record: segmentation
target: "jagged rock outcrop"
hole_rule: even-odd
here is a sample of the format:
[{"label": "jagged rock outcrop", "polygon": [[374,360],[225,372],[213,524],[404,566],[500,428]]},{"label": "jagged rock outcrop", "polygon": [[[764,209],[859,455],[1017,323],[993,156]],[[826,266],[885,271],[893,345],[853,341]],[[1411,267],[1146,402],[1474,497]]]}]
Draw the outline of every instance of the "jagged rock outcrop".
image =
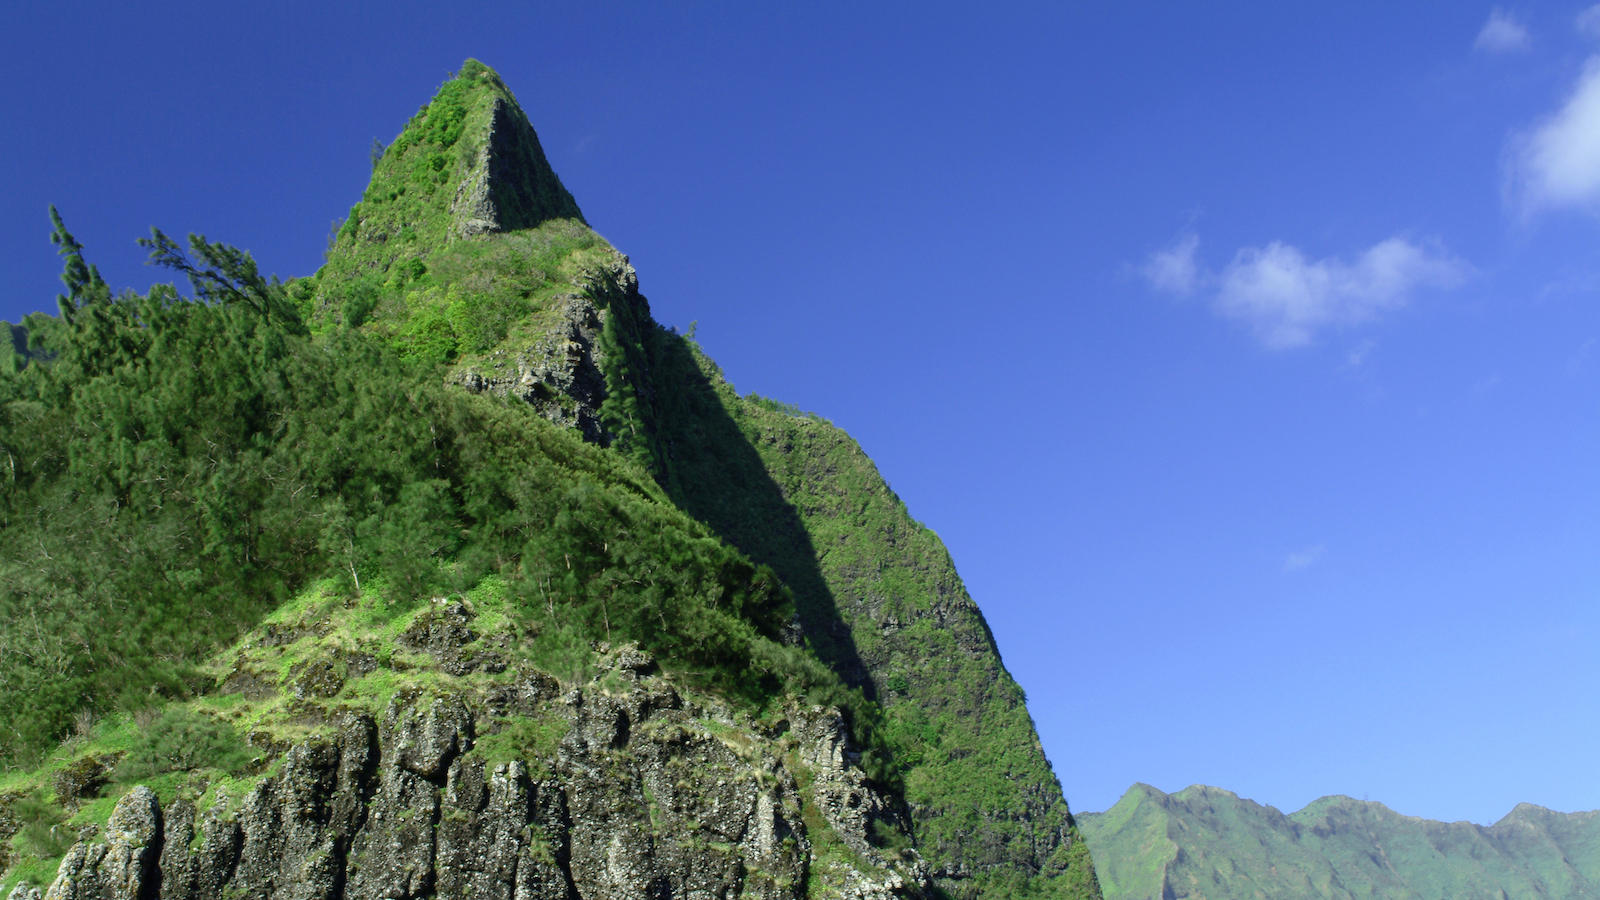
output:
[{"label": "jagged rock outcrop", "polygon": [[495,352],[484,363],[464,368],[451,379],[471,391],[516,396],[530,404],[551,422],[578,430],[589,441],[601,443],[604,432],[599,413],[605,397],[605,380],[601,368],[605,358],[600,343],[606,309],[584,294],[574,293],[561,296],[555,326],[537,342],[515,354]]},{"label": "jagged rock outcrop", "polygon": [[117,802],[106,828],[104,841],[79,841],[62,861],[57,878],[44,895],[45,900],[148,900],[153,891],[160,834],[161,808],[153,791],[143,786],[137,786]]},{"label": "jagged rock outcrop", "polygon": [[[517,351],[495,351],[484,362],[465,365],[451,379],[471,391],[520,397],[555,424],[575,428],[589,441],[604,444],[610,440],[599,415],[608,390],[605,372],[608,349],[605,334],[609,318],[618,319],[611,327],[636,332],[642,323],[651,322],[648,302],[639,291],[637,274],[625,255],[610,249],[601,264],[589,268],[573,281],[574,292],[558,296],[553,325],[534,344]],[[649,391],[648,383],[638,378],[637,390]]]},{"label": "jagged rock outcrop", "polygon": [[[480,751],[480,733],[506,727],[507,696],[404,691],[391,700],[381,721],[353,712],[319,738],[296,743],[241,797],[215,792],[204,809],[183,796],[162,807],[151,790],[138,786],[119,800],[101,839],[82,840],[71,849],[43,900],[213,900],[220,897],[284,900],[411,900],[429,896],[503,900],[652,900],[750,897],[777,899],[833,895],[865,898],[922,897],[928,874],[913,852],[889,859],[873,844],[874,829],[897,827],[886,802],[863,777],[838,710],[794,708],[779,728],[764,732],[707,699],[684,700],[648,658],[630,645],[613,652],[600,678],[553,698],[540,676],[520,694],[559,716],[565,735],[545,758],[503,759]],[[812,841],[823,838],[849,850],[818,855]]]}]

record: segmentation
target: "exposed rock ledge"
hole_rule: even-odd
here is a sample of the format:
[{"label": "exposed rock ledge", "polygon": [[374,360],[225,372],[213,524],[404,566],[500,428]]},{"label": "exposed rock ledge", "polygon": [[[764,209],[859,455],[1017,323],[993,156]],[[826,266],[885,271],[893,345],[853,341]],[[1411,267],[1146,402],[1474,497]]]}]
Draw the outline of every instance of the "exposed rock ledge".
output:
[{"label": "exposed rock ledge", "polygon": [[[650,320],[648,303],[638,289],[637,274],[625,255],[611,250],[603,262],[573,279],[574,292],[556,296],[556,317],[547,335],[516,352],[496,351],[486,359],[462,366],[448,379],[471,391],[522,398],[555,424],[576,429],[586,440],[604,445],[609,439],[601,422],[600,409],[608,391],[603,369],[607,359],[602,337],[608,318],[622,315],[625,329],[636,331]],[[647,380],[635,387],[649,392]]]},{"label": "exposed rock ledge", "polygon": [[564,712],[568,729],[552,758],[492,762],[474,750],[476,726],[504,722],[506,698],[402,694],[390,702],[381,724],[364,714],[348,713],[334,734],[290,747],[275,769],[240,797],[219,796],[206,810],[181,797],[162,807],[155,793],[140,785],[121,798],[100,838],[80,841],[68,852],[46,893],[21,883],[8,900],[215,900],[226,897],[295,900],[409,900],[431,896],[485,900],[719,900],[816,896],[880,898],[925,896],[928,873],[913,851],[890,860],[868,841],[876,820],[894,826],[886,806],[855,765],[844,722],[836,709],[793,709],[783,734],[762,734],[723,711],[687,705],[663,678],[640,676],[651,665],[622,653],[608,679],[553,699],[555,683],[538,675],[518,691]]}]

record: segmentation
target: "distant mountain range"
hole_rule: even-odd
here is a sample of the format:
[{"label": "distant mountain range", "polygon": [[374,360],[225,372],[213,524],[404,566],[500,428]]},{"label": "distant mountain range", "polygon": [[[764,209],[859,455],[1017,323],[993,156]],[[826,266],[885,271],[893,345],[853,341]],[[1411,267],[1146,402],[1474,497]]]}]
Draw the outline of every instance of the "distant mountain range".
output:
[{"label": "distant mountain range", "polygon": [[1289,815],[1218,788],[1196,785],[1170,795],[1146,784],[1136,784],[1107,812],[1076,815],[1090,849],[1106,900],[1337,898],[1402,898],[1409,900],[1458,900],[1530,898],[1600,898],[1600,811],[1561,813],[1523,803],[1492,826],[1442,822],[1401,815],[1379,803],[1339,796],[1324,797]]}]

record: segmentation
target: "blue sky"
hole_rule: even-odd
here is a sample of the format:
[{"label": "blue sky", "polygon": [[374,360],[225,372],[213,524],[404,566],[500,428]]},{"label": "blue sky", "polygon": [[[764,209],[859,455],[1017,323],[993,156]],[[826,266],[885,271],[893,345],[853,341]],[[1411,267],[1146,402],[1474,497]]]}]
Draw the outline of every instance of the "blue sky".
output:
[{"label": "blue sky", "polygon": [[57,271],[45,210],[53,202],[112,284],[144,287],[154,278],[134,241],[152,225],[235,243],[284,277],[316,269],[331,225],[361,194],[373,137],[388,140],[466,56],[495,66],[529,112],[552,162],[595,228],[632,257],[658,320],[696,333],[737,386],[813,409],[853,433],[918,518],[942,535],[990,622],[1075,810],[1104,810],[1135,780],[1171,791],[1202,781],[1290,811],[1326,793],[1365,794],[1409,815],[1490,822],[1523,800],[1566,811],[1600,808],[1600,401],[1600,16],[1581,3],[1469,4],[809,4],[757,11],[748,4],[162,4],[79,3],[72,16],[23,0],[0,8],[1,120],[0,319],[54,307]]}]

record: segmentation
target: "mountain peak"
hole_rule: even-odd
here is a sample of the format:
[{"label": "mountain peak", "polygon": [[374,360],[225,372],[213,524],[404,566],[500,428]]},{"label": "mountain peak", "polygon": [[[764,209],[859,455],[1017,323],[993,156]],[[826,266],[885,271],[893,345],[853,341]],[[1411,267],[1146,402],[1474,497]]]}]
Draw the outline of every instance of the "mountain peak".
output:
[{"label": "mountain peak", "polygon": [[530,229],[555,218],[583,221],[581,211],[550,166],[528,117],[495,71],[470,58],[411,119],[400,135],[385,148],[375,147],[373,176],[363,196],[340,228],[328,253],[330,274],[352,275],[377,269],[380,273],[409,258],[420,258],[450,242],[477,235]]},{"label": "mountain peak", "polygon": [[488,100],[483,121],[470,123],[480,127],[464,134],[476,151],[452,202],[452,216],[458,235],[522,230],[556,218],[584,219],[574,200],[551,169],[530,121],[495,71],[473,59],[467,59],[454,83],[462,83]]}]

